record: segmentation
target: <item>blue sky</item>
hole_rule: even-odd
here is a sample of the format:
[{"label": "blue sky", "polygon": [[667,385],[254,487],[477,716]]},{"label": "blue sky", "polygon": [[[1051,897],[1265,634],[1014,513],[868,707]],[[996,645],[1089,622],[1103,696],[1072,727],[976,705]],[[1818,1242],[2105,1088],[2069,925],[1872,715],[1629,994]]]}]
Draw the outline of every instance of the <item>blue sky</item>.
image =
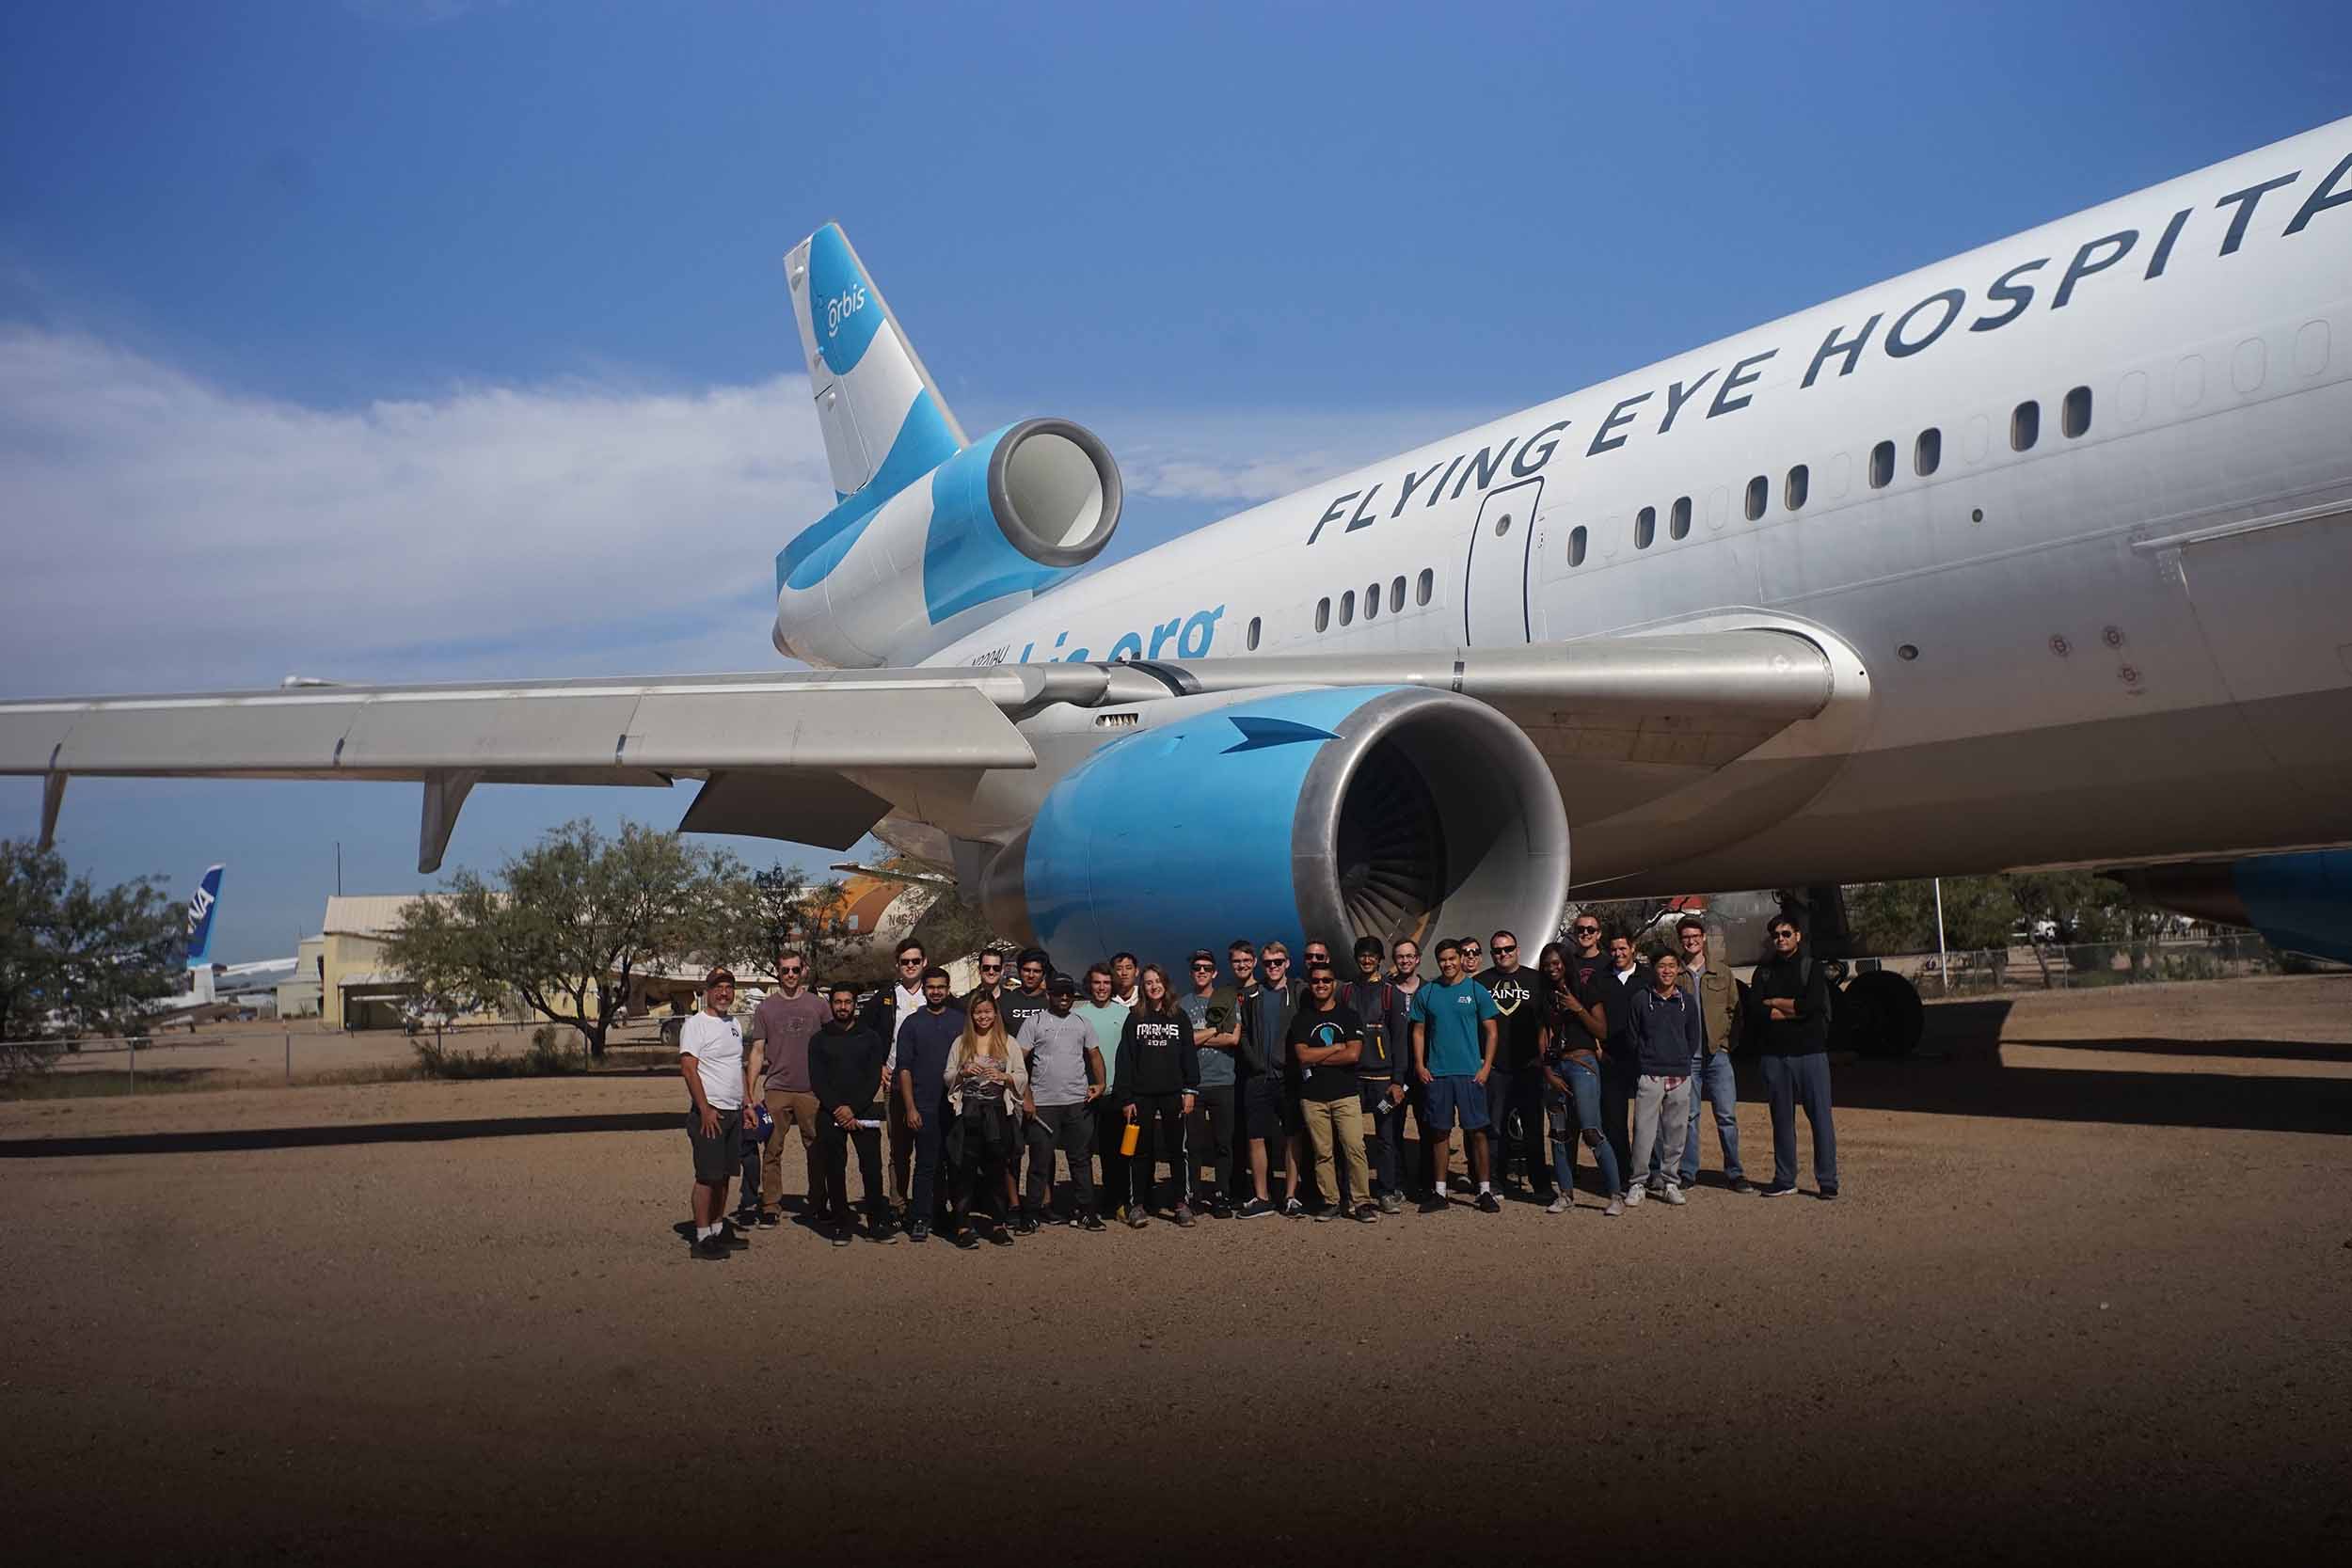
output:
[{"label": "blue sky", "polygon": [[[767,668],[771,554],[829,499],[778,265],[783,252],[825,218],[843,222],[969,429],[1060,413],[1104,432],[1132,483],[1115,556],[1327,473],[2351,112],[2342,6],[1595,7],[829,7],[408,3],[125,6],[83,0],[0,13],[0,691],[16,694],[267,685],[292,671],[360,679]],[[414,787],[82,781],[70,791],[62,846],[102,878],[162,872],[182,891],[211,859],[232,865],[215,951],[230,960],[277,953],[317,922],[341,839],[349,891],[413,889]],[[674,821],[689,795],[483,789],[465,813],[451,861],[489,863],[570,815]],[[34,830],[38,784],[0,780],[0,834]]]}]

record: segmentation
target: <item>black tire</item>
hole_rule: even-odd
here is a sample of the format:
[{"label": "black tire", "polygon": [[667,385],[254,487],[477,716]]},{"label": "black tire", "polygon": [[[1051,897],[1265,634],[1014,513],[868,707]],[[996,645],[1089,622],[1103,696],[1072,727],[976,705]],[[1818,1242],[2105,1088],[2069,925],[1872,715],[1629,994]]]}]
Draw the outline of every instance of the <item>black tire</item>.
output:
[{"label": "black tire", "polygon": [[1900,974],[1883,969],[1858,974],[1836,997],[1832,1046],[1877,1057],[1904,1057],[1915,1053],[1924,1033],[1924,1006],[1915,986]]}]

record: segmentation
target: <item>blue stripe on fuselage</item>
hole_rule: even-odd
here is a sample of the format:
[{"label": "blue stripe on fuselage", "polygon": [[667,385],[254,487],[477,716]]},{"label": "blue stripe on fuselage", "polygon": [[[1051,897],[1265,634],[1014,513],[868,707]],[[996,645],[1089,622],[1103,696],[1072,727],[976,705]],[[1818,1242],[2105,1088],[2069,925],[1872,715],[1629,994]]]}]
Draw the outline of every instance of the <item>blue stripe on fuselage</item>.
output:
[{"label": "blue stripe on fuselage", "polygon": [[820,583],[850,549],[876,511],[888,499],[957,453],[955,440],[931,393],[927,388],[917,393],[884,460],[868,483],[792,539],[776,557],[777,588],[809,589]]}]

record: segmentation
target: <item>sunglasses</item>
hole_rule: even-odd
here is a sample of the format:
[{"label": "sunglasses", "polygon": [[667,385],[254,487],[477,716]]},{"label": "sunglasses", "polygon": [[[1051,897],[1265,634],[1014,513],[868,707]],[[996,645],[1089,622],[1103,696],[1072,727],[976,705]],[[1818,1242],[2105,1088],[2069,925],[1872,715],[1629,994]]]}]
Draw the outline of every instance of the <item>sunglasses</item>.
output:
[{"label": "sunglasses", "polygon": [[1580,926],[1573,928],[1576,935],[1582,936],[1597,936],[1600,931],[1599,926]]},{"label": "sunglasses", "polygon": [[1286,967],[1289,961],[1287,958],[1279,955],[1267,958],[1263,961],[1269,967]]},{"label": "sunglasses", "polygon": [[780,971],[781,975],[800,975],[803,972],[800,966],[785,966]]},{"label": "sunglasses", "polygon": [[1190,967],[1197,972],[1205,971],[1214,972],[1216,965],[1212,962],[1204,961],[1193,962]]},{"label": "sunglasses", "polygon": [[1496,944],[1491,950],[1498,955],[1504,955],[1515,954],[1518,950],[1516,944]]},{"label": "sunglasses", "polygon": [[921,967],[923,960],[919,958],[902,958],[898,960],[898,967]]}]

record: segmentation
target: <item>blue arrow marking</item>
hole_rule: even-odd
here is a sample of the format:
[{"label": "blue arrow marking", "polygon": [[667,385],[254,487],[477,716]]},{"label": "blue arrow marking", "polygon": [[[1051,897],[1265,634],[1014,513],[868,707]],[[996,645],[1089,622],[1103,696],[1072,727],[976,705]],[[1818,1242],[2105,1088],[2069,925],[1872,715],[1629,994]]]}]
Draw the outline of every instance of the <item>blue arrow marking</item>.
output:
[{"label": "blue arrow marking", "polygon": [[1241,741],[1225,749],[1228,754],[1306,741],[1319,741],[1338,738],[1333,733],[1311,725],[1286,720],[1246,716],[1232,716],[1230,721],[1244,737]]}]

